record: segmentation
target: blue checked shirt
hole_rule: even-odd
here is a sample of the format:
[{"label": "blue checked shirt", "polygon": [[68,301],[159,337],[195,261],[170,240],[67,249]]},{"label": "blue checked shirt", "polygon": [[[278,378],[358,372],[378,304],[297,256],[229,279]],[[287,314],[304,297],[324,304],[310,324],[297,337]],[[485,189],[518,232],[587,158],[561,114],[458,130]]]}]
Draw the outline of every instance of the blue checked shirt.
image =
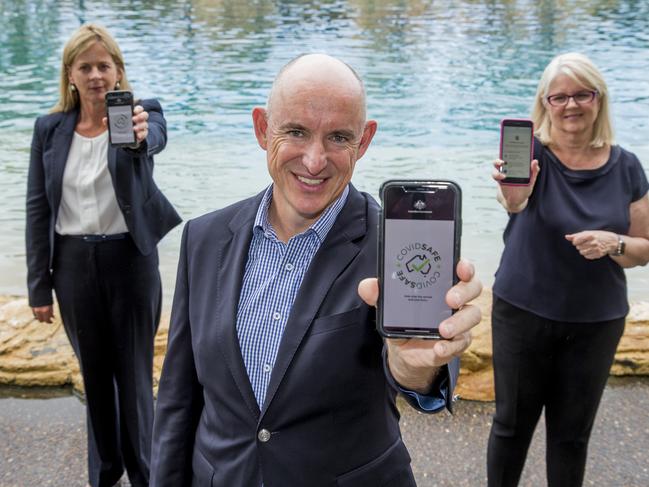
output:
[{"label": "blue checked shirt", "polygon": [[272,198],[273,184],[267,188],[257,212],[253,229],[253,235],[249,250],[238,308],[236,329],[245,366],[258,404],[262,409],[281,340],[292,306],[305,274],[314,256],[330,230],[346,201],[349,191],[348,185],[337,200],[327,208],[318,220],[306,231],[291,238],[286,244],[279,240],[268,219],[268,210]]}]

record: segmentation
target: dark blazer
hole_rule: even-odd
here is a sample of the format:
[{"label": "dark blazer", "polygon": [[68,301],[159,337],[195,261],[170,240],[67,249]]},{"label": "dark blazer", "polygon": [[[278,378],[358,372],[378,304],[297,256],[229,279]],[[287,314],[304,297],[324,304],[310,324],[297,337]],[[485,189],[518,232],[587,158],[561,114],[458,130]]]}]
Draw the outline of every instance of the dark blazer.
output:
[{"label": "dark blazer", "polygon": [[[32,142],[28,177],[26,239],[29,302],[32,307],[52,304],[52,287],[51,269],[53,260],[55,225],[62,193],[63,175],[79,112],[73,110],[68,112],[59,112],[40,117],[36,120]],[[119,149],[108,145],[108,168],[111,175],[118,203],[123,215],[129,232],[140,252],[144,255],[151,253],[164,235],[181,221],[180,216],[153,181],[154,155],[163,150],[166,144],[166,124],[160,104],[155,100],[142,100],[138,103],[149,113],[149,129],[147,137],[137,150]]]},{"label": "dark blazer", "polygon": [[[236,314],[255,216],[262,194],[191,221],[184,228],[167,352],[160,384],[154,428],[151,470],[151,487],[203,486],[260,487],[263,478],[264,487],[375,486],[414,486],[408,453],[400,437],[395,399],[396,391],[386,377],[382,355],[383,343],[375,328],[375,310],[362,302],[356,292],[360,279],[376,275],[378,207],[374,200],[351,187],[348,199],[330,232],[311,262],[289,316],[270,381],[263,410],[258,407],[241,355],[236,329]],[[454,385],[458,364],[453,362],[447,398]],[[269,439],[263,437],[262,429],[271,433]]]}]

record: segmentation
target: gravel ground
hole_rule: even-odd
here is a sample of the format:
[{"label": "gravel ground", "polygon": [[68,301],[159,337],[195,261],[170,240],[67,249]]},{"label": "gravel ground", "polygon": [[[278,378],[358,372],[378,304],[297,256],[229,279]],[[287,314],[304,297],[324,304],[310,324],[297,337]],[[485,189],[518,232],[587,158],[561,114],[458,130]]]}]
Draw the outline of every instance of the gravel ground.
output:
[{"label": "gravel ground", "polygon": [[[62,391],[53,398],[51,389],[45,392],[47,398],[39,391],[19,389],[4,389],[0,394],[0,487],[24,487],[39,486],[84,487],[86,478],[84,407],[77,398],[68,395],[70,391]],[[419,487],[478,487],[486,485],[485,449],[494,407],[493,403],[458,401],[454,417],[446,413],[430,416],[420,414],[409,408],[403,408],[402,430],[413,459],[413,466]],[[590,445],[585,486],[622,487],[645,487],[649,485],[649,378],[611,379],[603,397]],[[520,487],[537,487],[545,485],[544,428],[541,420],[532,443]]]}]

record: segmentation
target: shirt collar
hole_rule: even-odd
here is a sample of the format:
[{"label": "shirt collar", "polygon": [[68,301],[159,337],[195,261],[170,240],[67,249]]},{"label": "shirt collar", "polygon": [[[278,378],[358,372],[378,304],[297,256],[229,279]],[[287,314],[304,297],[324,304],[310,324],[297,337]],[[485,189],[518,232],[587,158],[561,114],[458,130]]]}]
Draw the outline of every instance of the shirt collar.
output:
[{"label": "shirt collar", "polygon": [[[321,242],[323,242],[345,204],[349,193],[349,183],[338,198],[330,205],[325,210],[315,223],[299,235],[306,234],[313,231]],[[273,188],[273,184],[270,184],[266,190],[257,211],[253,227],[253,231],[261,231],[267,237],[277,239],[276,234],[269,221],[268,216],[268,211],[272,200]]]}]

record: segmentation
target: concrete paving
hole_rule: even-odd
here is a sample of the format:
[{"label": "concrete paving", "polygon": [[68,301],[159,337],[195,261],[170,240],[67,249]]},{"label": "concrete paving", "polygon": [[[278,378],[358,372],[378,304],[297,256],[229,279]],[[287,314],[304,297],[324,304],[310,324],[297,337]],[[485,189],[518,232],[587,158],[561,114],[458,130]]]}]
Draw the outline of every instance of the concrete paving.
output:
[{"label": "concrete paving", "polygon": [[[453,415],[442,413],[431,417],[422,415],[409,408],[403,410],[401,425],[404,438],[413,460],[412,464],[419,487],[475,487],[486,486],[486,448],[495,404],[459,401]],[[591,437],[584,486],[609,487],[649,487],[649,378],[611,378],[604,393]],[[542,487],[547,485],[545,470],[545,424],[541,418],[531,444],[519,487]]]},{"label": "concrete paving", "polygon": [[[5,390],[0,393],[0,487],[24,487],[39,486],[84,487],[86,480],[85,423],[84,408],[81,402],[64,391],[57,398],[34,398],[35,391]],[[494,407],[493,403],[458,401],[455,416],[444,413],[431,416],[420,414],[407,407],[403,407],[402,426],[404,438],[410,450],[419,487],[478,487],[486,485],[485,449]],[[620,487],[645,487],[649,485],[649,378],[611,379],[603,397],[590,445],[585,486]],[[539,487],[546,484],[544,454],[544,430],[542,420],[532,442],[520,487]],[[49,397],[52,391],[45,391]]]}]

